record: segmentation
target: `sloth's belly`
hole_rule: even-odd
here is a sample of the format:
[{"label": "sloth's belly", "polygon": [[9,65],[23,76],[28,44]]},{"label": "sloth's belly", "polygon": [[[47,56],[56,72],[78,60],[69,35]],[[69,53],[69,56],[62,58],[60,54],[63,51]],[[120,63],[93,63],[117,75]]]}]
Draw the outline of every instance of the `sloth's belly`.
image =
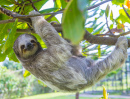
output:
[{"label": "sloth's belly", "polygon": [[44,83],[48,86],[54,90],[61,91],[77,91],[82,89],[86,86],[87,82],[83,75],[81,74],[83,73],[77,72],[72,68],[70,67],[68,68],[60,69],[51,73],[50,72],[50,76],[51,76],[49,80],[43,80]]}]

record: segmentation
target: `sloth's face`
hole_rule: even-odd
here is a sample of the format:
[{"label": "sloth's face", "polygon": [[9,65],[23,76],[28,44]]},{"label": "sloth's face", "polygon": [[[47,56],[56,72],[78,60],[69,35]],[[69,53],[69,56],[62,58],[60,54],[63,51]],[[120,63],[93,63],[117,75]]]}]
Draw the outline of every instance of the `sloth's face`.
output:
[{"label": "sloth's face", "polygon": [[26,58],[27,58],[35,54],[38,49],[38,43],[36,39],[31,35],[23,35],[19,37],[18,44],[19,53],[21,57]]}]

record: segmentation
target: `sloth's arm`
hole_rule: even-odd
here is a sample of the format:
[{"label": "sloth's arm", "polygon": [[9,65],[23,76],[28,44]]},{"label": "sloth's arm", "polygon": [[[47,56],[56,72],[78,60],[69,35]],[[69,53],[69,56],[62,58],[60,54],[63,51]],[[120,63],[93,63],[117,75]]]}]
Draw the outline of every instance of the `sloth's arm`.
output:
[{"label": "sloth's arm", "polygon": [[[58,35],[57,31],[55,30],[53,26],[44,19],[43,16],[37,16],[35,17],[31,17],[32,24],[35,31],[43,40],[46,44],[48,46],[62,44],[68,44],[67,41],[66,41]],[[38,13],[39,12],[33,11],[29,13],[31,15],[40,14]]]},{"label": "sloth's arm", "polygon": [[103,60],[101,61],[99,61],[92,66],[87,70],[85,76],[86,74],[87,81],[96,82],[98,81],[105,76],[110,72],[113,70],[115,70],[121,67],[125,62],[127,58],[127,53],[128,43],[127,38],[123,37],[119,37],[114,50],[110,55]]}]

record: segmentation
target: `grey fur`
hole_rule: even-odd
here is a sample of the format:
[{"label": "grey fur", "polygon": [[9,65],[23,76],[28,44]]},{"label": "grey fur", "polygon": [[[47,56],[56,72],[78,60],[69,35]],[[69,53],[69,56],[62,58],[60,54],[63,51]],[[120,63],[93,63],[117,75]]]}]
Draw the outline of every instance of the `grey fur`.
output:
[{"label": "grey fur", "polygon": [[[47,45],[47,49],[43,50],[39,44],[40,43],[36,42],[37,46],[34,46],[32,50],[25,51],[25,53],[21,53],[20,44],[24,42],[22,41],[27,41],[23,43],[26,45],[27,42],[31,42],[29,38],[34,39],[35,39],[33,36],[25,34],[22,35],[15,41],[14,46],[14,51],[24,67],[39,79],[40,79],[47,85],[51,88],[55,90],[62,91],[76,92],[92,86],[105,76],[111,71],[121,67],[124,63],[127,57],[127,51],[128,43],[126,38],[124,37],[120,37],[117,42],[114,50],[108,57],[101,61],[95,62],[93,60],[84,58],[85,57],[79,57],[72,55],[71,51],[72,49],[69,43],[58,35],[57,31],[41,16],[36,16],[38,17],[31,17],[33,27],[35,31],[43,40],[46,44]],[[34,12],[30,12],[30,15],[34,14],[38,14],[38,12],[32,11]],[[33,54],[29,54],[33,52]],[[22,54],[27,54],[25,55]]]}]

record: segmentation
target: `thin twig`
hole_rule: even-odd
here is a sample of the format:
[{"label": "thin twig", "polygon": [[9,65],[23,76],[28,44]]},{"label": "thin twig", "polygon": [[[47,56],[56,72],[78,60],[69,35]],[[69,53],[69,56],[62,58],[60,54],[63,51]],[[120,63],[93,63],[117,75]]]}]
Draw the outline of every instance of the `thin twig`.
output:
[{"label": "thin twig", "polygon": [[122,33],[117,37],[121,36],[124,36],[130,34],[130,31]]},{"label": "thin twig", "polygon": [[108,25],[107,15],[105,13],[106,23],[107,27],[110,33],[110,34],[114,36],[113,32],[111,31]]},{"label": "thin twig", "polygon": [[124,5],[122,5],[123,8],[127,16],[130,18],[130,16],[124,7]]},{"label": "thin twig", "polygon": [[82,49],[84,50],[93,45],[94,44],[91,44],[87,46]]},{"label": "thin twig", "polygon": [[90,10],[99,6],[107,2],[112,1],[113,0],[104,0],[106,1],[102,1],[102,2],[97,4],[93,6],[87,7],[86,10]]},{"label": "thin twig", "polygon": [[34,5],[32,0],[29,0],[32,5],[33,9],[36,11],[38,11],[36,7]]},{"label": "thin twig", "polygon": [[[52,15],[46,19],[48,21],[57,14],[54,14]],[[62,11],[65,9],[62,9],[56,12]]]},{"label": "thin twig", "polygon": [[122,33],[120,35],[116,35],[106,34],[98,34],[95,36],[107,36],[107,35],[111,37],[116,37],[117,38],[121,36],[124,36],[130,34],[130,31]]}]

